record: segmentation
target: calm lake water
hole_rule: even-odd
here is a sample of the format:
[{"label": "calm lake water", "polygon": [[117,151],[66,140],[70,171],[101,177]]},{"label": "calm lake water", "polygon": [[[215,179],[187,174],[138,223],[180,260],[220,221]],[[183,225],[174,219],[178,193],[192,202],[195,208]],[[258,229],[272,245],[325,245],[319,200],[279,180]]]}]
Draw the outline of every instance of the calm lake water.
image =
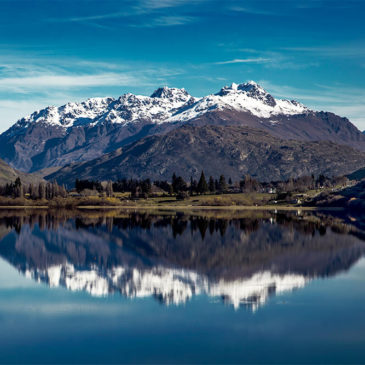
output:
[{"label": "calm lake water", "polygon": [[0,363],[289,363],[365,363],[365,235],[353,225],[343,223],[336,218],[302,213],[241,212],[232,214],[221,212],[205,212],[203,216],[191,216],[180,213],[150,214],[122,213],[79,213],[74,216],[67,212],[47,213],[25,213],[1,212],[0,220]]}]

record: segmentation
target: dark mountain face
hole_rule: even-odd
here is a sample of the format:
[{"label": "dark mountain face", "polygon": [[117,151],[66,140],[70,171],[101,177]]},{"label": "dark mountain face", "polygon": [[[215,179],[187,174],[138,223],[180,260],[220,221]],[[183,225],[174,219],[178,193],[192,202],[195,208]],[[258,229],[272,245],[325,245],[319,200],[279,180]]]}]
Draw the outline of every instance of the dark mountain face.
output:
[{"label": "dark mountain face", "polygon": [[353,172],[347,176],[350,180],[361,180],[365,179],[365,168],[362,168]]},{"label": "dark mountain face", "polygon": [[149,135],[164,134],[184,124],[201,125],[247,126],[260,129],[282,139],[293,139],[301,141],[330,141],[365,151],[365,136],[349,120],[328,112],[315,112],[295,101],[276,99],[253,81],[245,84],[228,86],[223,88],[216,94],[197,99],[189,95],[184,89],[164,88],[157,89],[150,97],[127,94],[117,99],[109,98],[100,98],[90,99],[80,104],[70,103],[60,107],[49,107],[19,121],[7,131],[0,135],[0,157],[12,166],[23,171],[35,171],[51,167],[92,160]]},{"label": "dark mountain face", "polygon": [[249,174],[262,181],[278,180],[312,174],[339,175],[345,174],[353,171],[360,166],[365,166],[365,154],[348,147],[335,144],[331,142],[307,142],[291,140],[283,140],[272,136],[264,131],[246,127],[230,126],[205,126],[201,127],[186,125],[163,135],[147,137],[118,150],[91,161],[67,166],[46,177],[72,186],[76,178],[83,179],[116,180],[122,178],[135,178],[170,179],[174,172],[188,180],[191,176],[198,178],[202,169],[207,176],[211,175],[217,177],[221,174],[228,176],[235,180],[241,179],[245,174]]},{"label": "dark mountain face", "polygon": [[288,116],[284,115],[279,115],[274,118],[260,118],[249,113],[231,110],[220,111],[207,113],[190,121],[189,124],[198,125],[228,125],[247,126],[263,130],[276,137],[284,139],[292,139],[300,141],[331,141],[335,143],[349,146],[365,152],[365,135],[360,132],[347,118],[343,118],[328,112],[312,112]]}]

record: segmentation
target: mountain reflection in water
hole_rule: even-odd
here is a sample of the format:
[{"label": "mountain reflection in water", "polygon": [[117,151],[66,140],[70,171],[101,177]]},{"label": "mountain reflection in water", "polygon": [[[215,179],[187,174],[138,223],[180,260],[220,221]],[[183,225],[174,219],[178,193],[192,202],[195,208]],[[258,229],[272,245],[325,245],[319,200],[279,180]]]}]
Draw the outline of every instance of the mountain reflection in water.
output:
[{"label": "mountain reflection in water", "polygon": [[170,215],[128,214],[111,216],[79,214],[76,218],[61,214],[37,213],[0,217],[0,255],[25,275],[40,282],[44,282],[52,287],[63,286],[72,291],[84,290],[95,296],[104,296],[118,292],[127,297],[143,297],[152,296],[166,304],[182,304],[195,295],[203,294],[219,298],[235,307],[246,306],[254,310],[265,303],[270,296],[303,287],[311,280],[318,277],[327,277],[349,268],[365,253],[365,243],[352,227],[308,215],[302,218],[292,214],[251,213],[248,217],[225,218],[193,216],[178,214]]}]

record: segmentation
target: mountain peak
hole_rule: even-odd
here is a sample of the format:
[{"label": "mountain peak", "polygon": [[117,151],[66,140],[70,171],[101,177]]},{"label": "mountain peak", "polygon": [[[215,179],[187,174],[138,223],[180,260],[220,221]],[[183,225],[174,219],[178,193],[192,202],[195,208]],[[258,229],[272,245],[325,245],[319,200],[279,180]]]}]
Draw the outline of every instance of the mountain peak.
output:
[{"label": "mountain peak", "polygon": [[268,93],[266,90],[254,81],[247,81],[249,82],[239,84],[233,83],[229,86],[225,86],[216,94],[219,95],[225,95],[229,93],[236,92],[258,93],[267,95]]},{"label": "mountain peak", "polygon": [[186,99],[190,98],[190,96],[184,88],[181,89],[177,88],[170,88],[166,86],[158,88],[151,95],[152,98],[162,98],[173,99],[177,98],[181,99],[182,98]]},{"label": "mountain peak", "polygon": [[260,85],[253,81],[247,81],[249,82],[239,84],[233,83],[229,86],[225,86],[215,95],[222,96],[237,94],[243,94],[250,98],[256,99],[261,101],[270,106],[275,107],[276,103],[275,99],[263,88]]},{"label": "mountain peak", "polygon": [[265,94],[269,94],[268,93],[264,88],[254,81],[251,80],[251,81],[237,85],[237,89],[239,90],[246,91],[258,91]]}]

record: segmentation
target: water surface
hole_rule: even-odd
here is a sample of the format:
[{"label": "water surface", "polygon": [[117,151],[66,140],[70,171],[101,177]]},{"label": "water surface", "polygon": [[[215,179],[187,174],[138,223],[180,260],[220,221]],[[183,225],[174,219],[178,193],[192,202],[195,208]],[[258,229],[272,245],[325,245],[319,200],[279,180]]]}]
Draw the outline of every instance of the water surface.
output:
[{"label": "water surface", "polygon": [[329,363],[365,363],[365,317],[364,313],[365,295],[365,236],[359,229],[336,218],[319,214],[299,213],[242,212],[238,213],[205,212],[203,216],[178,213],[91,213],[43,212],[25,213],[3,212],[0,216],[0,363]]}]

